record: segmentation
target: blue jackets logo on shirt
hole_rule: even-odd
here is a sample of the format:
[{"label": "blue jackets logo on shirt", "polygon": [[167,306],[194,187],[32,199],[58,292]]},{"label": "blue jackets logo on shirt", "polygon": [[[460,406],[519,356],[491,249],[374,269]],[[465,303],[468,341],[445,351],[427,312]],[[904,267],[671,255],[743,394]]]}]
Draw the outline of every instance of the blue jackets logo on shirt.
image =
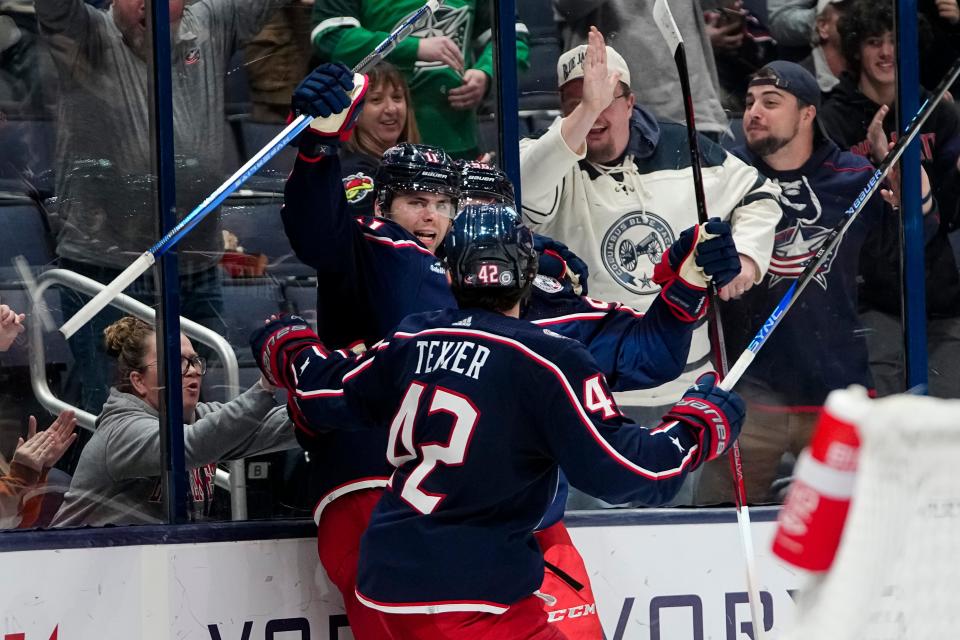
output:
[{"label": "blue jackets logo on shirt", "polygon": [[[767,287],[774,286],[784,279],[796,279],[802,274],[806,266],[822,246],[833,230],[813,225],[806,225],[798,221],[793,227],[780,231],[775,236],[775,245],[768,271]],[[825,290],[829,287],[825,276],[829,273],[836,252],[830,254],[818,270],[813,280]]]},{"label": "blue jackets logo on shirt", "polygon": [[652,281],[654,266],[661,260],[663,253],[676,240],[673,231],[664,218],[652,213],[635,211],[625,215],[609,228],[602,241],[602,259],[607,271],[625,288],[634,294],[645,295],[654,295],[660,292],[660,287]]},{"label": "blue jackets logo on shirt", "polygon": [[[797,180],[774,180],[781,186],[782,192],[779,199],[784,215],[779,224],[766,282],[767,287],[772,287],[785,279],[795,279],[799,277],[808,263],[823,245],[832,229],[815,224],[822,217],[822,204],[805,176]],[[827,289],[826,275],[829,273],[835,254],[831,254],[819,268],[814,279],[823,289]]]}]

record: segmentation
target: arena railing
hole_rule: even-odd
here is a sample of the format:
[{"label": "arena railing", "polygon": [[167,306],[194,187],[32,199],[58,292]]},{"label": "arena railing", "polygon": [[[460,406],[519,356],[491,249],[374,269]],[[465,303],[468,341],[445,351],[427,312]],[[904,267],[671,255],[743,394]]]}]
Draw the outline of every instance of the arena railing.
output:
[{"label": "arena railing", "polygon": [[[78,424],[85,429],[94,430],[96,416],[57,398],[48,385],[45,368],[45,353],[42,322],[30,322],[29,358],[31,386],[38,401],[53,414],[69,409],[76,412]],[[228,400],[240,395],[239,368],[236,353],[228,341],[212,330],[181,316],[180,321],[182,332],[192,339],[210,348],[218,357],[223,365],[225,380],[225,392]],[[92,296],[104,289],[104,285],[92,279],[69,270],[57,268],[45,271],[36,278],[36,288],[30,293],[34,306],[44,304],[44,293],[51,285],[58,285]],[[229,473],[217,467],[215,484],[231,494],[231,520],[247,520],[247,497],[244,460],[229,461]],[[151,307],[125,294],[120,294],[109,303],[124,312],[154,325],[156,313]]]}]

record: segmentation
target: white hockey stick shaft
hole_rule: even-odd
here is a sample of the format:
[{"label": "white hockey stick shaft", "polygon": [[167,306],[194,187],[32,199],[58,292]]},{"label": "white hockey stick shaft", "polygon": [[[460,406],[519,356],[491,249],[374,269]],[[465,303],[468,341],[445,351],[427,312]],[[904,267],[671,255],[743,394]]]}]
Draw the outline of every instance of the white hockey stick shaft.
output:
[{"label": "white hockey stick shaft", "polygon": [[[59,330],[67,339],[109,304],[114,297],[147,271],[155,262],[157,257],[170,250],[183,237],[269,161],[308,127],[313,118],[306,115],[300,115],[289,124],[175,226],[159,241],[145,252],[75,314]],[[354,67],[354,73],[364,73],[387,56],[399,42],[409,36],[419,23],[438,9],[442,0],[427,0],[426,4],[401,23],[369,54]]]},{"label": "white hockey stick shaft", "polygon": [[[693,102],[683,40],[666,0],[656,0],[653,11],[654,20],[674,57],[680,81],[688,136],[688,140],[699,222],[704,224],[708,218],[701,168]],[[763,640],[765,632],[754,548],[743,473],[742,458],[738,442],[734,442],[731,448],[731,471],[734,481],[736,510],[746,567],[747,589],[755,640]],[[710,286],[710,300],[712,308],[713,347],[716,355],[716,362],[723,381],[727,378],[726,352],[719,309],[719,297],[715,287]]]}]

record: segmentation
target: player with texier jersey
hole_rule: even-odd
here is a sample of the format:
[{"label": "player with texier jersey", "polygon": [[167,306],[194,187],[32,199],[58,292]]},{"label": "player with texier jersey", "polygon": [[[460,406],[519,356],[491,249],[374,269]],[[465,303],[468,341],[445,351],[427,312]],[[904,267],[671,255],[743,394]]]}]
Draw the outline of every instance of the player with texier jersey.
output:
[{"label": "player with texier jersey", "polygon": [[[271,321],[250,339],[254,355],[268,379],[289,390],[292,417],[303,434],[350,429],[386,432],[388,458],[395,469],[362,539],[356,600],[378,616],[386,638],[400,640],[499,638],[548,640],[567,638],[548,618],[535,592],[543,582],[543,560],[532,535],[553,497],[559,466],[576,487],[610,501],[637,500],[659,505],[672,497],[689,471],[724,452],[737,437],[743,417],[743,403],[736,395],[717,388],[712,373],[693,386],[655,428],[643,428],[620,415],[604,376],[583,344],[519,319],[522,298],[529,294],[538,268],[531,235],[512,208],[499,205],[468,206],[455,221],[444,247],[459,308],[412,315],[386,338],[361,356],[329,351],[296,315]],[[696,278],[692,251],[668,267],[679,278]]]},{"label": "player with texier jersey", "polygon": [[[346,203],[334,146],[351,124],[344,114],[357,114],[364,78],[353,79],[341,66],[324,65],[312,74],[295,92],[294,108],[319,117],[300,143],[300,153],[286,188],[283,223],[297,256],[318,271],[318,332],[328,346],[342,348],[375,344],[410,313],[455,307],[445,268],[434,252],[450,224],[462,176],[474,177],[463,181],[472,195],[491,197],[491,189],[479,189],[479,177],[493,170],[470,163],[471,171],[458,172],[441,149],[405,143],[387,151],[377,172],[377,217],[353,218]],[[574,294],[575,283],[563,275],[579,262],[563,245],[543,238],[541,265],[549,274],[537,276],[525,315],[587,344],[614,388],[638,388],[657,385],[676,376],[684,365],[694,321],[703,314],[704,289],[693,288],[686,299],[677,294],[684,286],[668,287],[672,293],[643,316],[621,305],[590,300]],[[300,432],[300,442],[311,454],[311,490],[319,500],[317,510],[319,555],[331,579],[343,593],[356,638],[378,638],[379,628],[352,598],[358,543],[370,513],[392,470],[384,457],[386,434],[337,431],[321,432]],[[563,556],[563,576],[545,592],[554,599],[569,594],[576,604],[592,604],[588,578],[561,522],[564,496],[559,494],[553,511],[544,517],[540,542]],[[708,228],[718,236],[709,238],[689,229],[677,247],[676,256],[694,255],[708,276],[725,283],[736,274],[737,261],[728,226],[717,221]],[[598,621],[585,617],[563,624],[591,628],[591,632],[575,637],[600,638]],[[492,196],[502,195],[509,181],[498,171]],[[664,285],[672,278],[669,267],[663,271]]]}]

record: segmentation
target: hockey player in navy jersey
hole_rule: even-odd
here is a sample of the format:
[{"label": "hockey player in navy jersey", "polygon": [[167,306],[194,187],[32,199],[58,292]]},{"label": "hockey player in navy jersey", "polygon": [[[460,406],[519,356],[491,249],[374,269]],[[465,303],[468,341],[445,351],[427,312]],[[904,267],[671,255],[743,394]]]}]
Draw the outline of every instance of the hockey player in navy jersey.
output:
[{"label": "hockey player in navy jersey", "polygon": [[[744,414],[741,399],[716,387],[714,374],[703,376],[653,429],[638,426],[621,416],[602,372],[581,343],[519,319],[521,301],[530,292],[538,267],[531,235],[510,207],[469,206],[457,219],[444,245],[454,293],[461,308],[414,315],[362,356],[328,351],[302,320],[294,316],[271,321],[251,338],[254,355],[268,379],[289,390],[291,416],[302,433],[321,433],[331,429],[384,430],[388,435],[386,455],[395,469],[362,540],[356,600],[377,613],[389,639],[479,638],[560,639],[566,637],[550,624],[535,592],[543,581],[543,560],[532,535],[552,501],[561,466],[574,486],[606,500],[662,504],[674,495],[688,472],[725,451],[737,437]],[[699,291],[708,284],[695,264],[696,231],[691,245],[665,253],[659,271],[671,274],[667,289]]]},{"label": "hockey player in navy jersey", "polygon": [[[283,222],[297,257],[318,270],[318,334],[330,348],[369,347],[381,339],[409,313],[455,307],[444,266],[434,254],[437,236],[450,226],[449,207],[465,185],[470,198],[485,194],[501,201],[511,200],[512,187],[502,173],[492,182],[497,188],[482,190],[459,173],[441,149],[404,143],[387,151],[377,174],[377,217],[354,218],[345,201],[335,147],[351,124],[345,113],[356,114],[363,96],[356,91],[364,80],[350,78],[346,69],[328,64],[315,70],[294,94],[294,108],[319,117],[301,143],[297,163],[287,183]],[[562,245],[542,238],[545,273],[537,276],[524,316],[586,344],[615,390],[652,387],[678,376],[684,365],[695,321],[705,312],[703,290],[686,297],[666,295],[644,315],[621,305],[593,300],[574,294],[575,281],[565,275],[579,260]],[[343,592],[356,639],[378,638],[379,629],[352,598],[358,544],[371,510],[389,476],[385,434],[336,431],[310,434],[300,431],[300,443],[309,451],[311,492],[317,500],[318,551],[332,582]],[[697,245],[698,258],[707,275],[724,284],[736,275],[738,264],[728,225],[716,221],[708,228],[717,236]],[[560,493],[540,535],[545,547],[570,541],[560,521],[565,497]],[[588,594],[590,584],[577,556],[581,579],[565,588]],[[590,619],[564,623],[581,627],[591,625]],[[685,236],[689,250],[693,230]],[[425,229],[435,230],[435,234],[416,233]],[[475,166],[474,178],[484,172]],[[411,203],[420,209],[410,212]]]}]

